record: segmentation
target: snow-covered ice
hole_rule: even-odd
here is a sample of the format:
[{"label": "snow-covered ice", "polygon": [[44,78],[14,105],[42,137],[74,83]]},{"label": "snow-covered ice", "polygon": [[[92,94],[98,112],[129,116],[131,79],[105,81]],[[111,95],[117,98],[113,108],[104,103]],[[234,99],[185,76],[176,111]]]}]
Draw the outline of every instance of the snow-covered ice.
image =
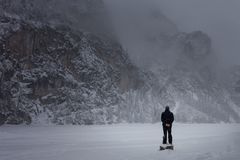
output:
[{"label": "snow-covered ice", "polygon": [[0,160],[240,160],[240,124],[174,124],[173,129],[173,134],[175,147],[174,151],[167,150],[163,151],[158,151],[162,138],[162,131],[161,124],[123,124],[113,125],[91,126],[4,126],[0,127]]}]

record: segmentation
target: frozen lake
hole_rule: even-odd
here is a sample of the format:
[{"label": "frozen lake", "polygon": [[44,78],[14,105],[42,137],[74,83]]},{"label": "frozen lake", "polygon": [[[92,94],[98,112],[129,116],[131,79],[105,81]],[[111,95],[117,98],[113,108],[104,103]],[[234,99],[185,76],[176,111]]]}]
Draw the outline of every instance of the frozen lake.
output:
[{"label": "frozen lake", "polygon": [[175,146],[175,150],[173,151],[168,150],[162,151],[158,151],[160,145],[162,140],[162,131],[161,124],[120,124],[116,125],[94,126],[0,126],[0,160],[176,160],[240,160],[240,124],[174,124],[173,129],[173,142]]}]

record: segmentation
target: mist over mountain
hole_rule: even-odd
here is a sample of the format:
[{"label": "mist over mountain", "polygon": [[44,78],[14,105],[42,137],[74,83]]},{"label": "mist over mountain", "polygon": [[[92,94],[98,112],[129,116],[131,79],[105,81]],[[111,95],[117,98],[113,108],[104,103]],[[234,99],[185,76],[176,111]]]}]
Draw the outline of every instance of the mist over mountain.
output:
[{"label": "mist over mountain", "polygon": [[176,23],[181,31],[189,32],[197,30],[202,30],[210,36],[213,41],[213,49],[217,52],[220,63],[220,66],[228,67],[232,65],[239,65],[240,63],[239,47],[240,27],[240,22],[238,19],[240,3],[238,0],[224,1],[226,0],[200,0],[202,1],[194,0],[159,0],[157,2],[163,13],[165,14]]},{"label": "mist over mountain", "polygon": [[[193,116],[189,116],[188,122],[191,118],[202,119],[209,116],[203,114],[211,115],[228,119],[228,115],[223,116],[226,112],[237,113],[234,117],[238,119],[239,108],[235,101],[230,98],[230,94],[227,90],[227,84],[230,83],[229,78],[233,76],[227,74],[234,67],[224,68],[221,62],[219,53],[215,49],[214,43],[209,35],[200,30],[190,32],[190,33],[183,32],[179,30],[177,25],[166,17],[160,10],[162,7],[160,1],[136,1],[136,0],[116,2],[106,0],[114,18],[116,26],[120,26],[117,31],[119,35],[121,43],[126,47],[132,61],[141,68],[144,68],[151,71],[159,80],[161,86],[173,97],[175,104],[177,116],[186,118],[183,112],[187,113],[192,111]],[[217,113],[220,109],[222,113]]]},{"label": "mist over mountain", "polygon": [[96,0],[92,1],[84,0],[71,0],[67,2],[62,0],[35,0],[31,1],[23,0],[0,0],[0,89],[0,124],[44,123],[65,124],[99,124],[129,122],[159,122],[161,113],[166,105],[170,106],[174,113],[178,122],[240,122],[240,116],[239,67],[229,68],[229,79],[219,79],[219,70],[216,62],[218,58],[217,52],[212,48],[212,37],[200,30],[188,33],[180,31],[175,23],[163,14],[155,1],[117,0]]}]

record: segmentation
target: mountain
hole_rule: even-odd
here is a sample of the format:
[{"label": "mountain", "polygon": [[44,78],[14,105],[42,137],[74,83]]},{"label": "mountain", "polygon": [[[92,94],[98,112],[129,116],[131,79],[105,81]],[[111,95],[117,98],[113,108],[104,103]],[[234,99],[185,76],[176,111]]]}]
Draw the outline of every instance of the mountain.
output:
[{"label": "mountain", "polygon": [[231,97],[238,106],[240,106],[240,66],[234,65],[236,66],[234,66],[229,69],[228,68],[228,73],[225,77],[224,81],[224,85],[226,86],[228,90],[231,95]]},{"label": "mountain", "polygon": [[[240,118],[240,106],[233,97],[234,93],[229,92],[228,87],[219,80],[218,75],[220,68],[217,63],[218,57],[217,53],[213,50],[211,38],[205,33],[201,31],[194,31],[190,33],[186,33],[179,31],[178,27],[162,13],[159,8],[159,4],[156,0],[151,2],[138,0],[123,1],[119,2],[105,0],[109,3],[109,7],[116,22],[115,25],[119,26],[117,32],[119,33],[121,43],[126,47],[131,59],[138,67],[143,68],[154,74],[158,80],[160,87],[159,96],[162,91],[166,92],[167,97],[173,102],[162,103],[163,106],[169,104],[172,108],[176,116],[176,121],[187,122],[239,122]],[[164,102],[166,96],[158,101]],[[228,72],[221,71],[226,77]],[[122,11],[124,7],[124,13]]]},{"label": "mountain", "polygon": [[[161,113],[166,105],[170,105],[176,116],[176,121],[183,122],[240,122],[240,111],[239,106],[233,99],[232,93],[223,85],[216,80],[212,59],[216,59],[211,46],[211,39],[204,33],[200,31],[185,33],[178,31],[177,26],[158,10],[150,6],[144,11],[139,7],[138,13],[145,15],[138,19],[131,9],[132,5],[122,16],[123,10],[118,14],[113,13],[105,6],[114,7],[110,3],[97,0],[92,1],[84,0],[71,0],[67,3],[62,0],[34,0],[30,1],[24,0],[0,0],[0,105],[0,124],[40,123],[69,124],[100,124],[126,122],[159,122]],[[129,16],[128,22],[136,20],[131,23],[126,23],[124,17]],[[121,22],[117,28],[116,21]],[[142,27],[136,28],[137,25]]]},{"label": "mountain", "polygon": [[[64,24],[59,22],[66,19],[58,14],[54,24],[46,18],[42,20],[42,12],[37,10],[39,5],[40,1],[31,1],[31,4],[24,1],[15,3],[15,1],[2,1],[6,6],[2,5],[5,12],[1,15],[1,33],[0,37],[1,51],[0,59],[1,93],[0,99],[1,123],[13,124],[30,123],[82,124],[100,124],[118,122],[128,118],[127,111],[128,107],[128,103],[124,98],[128,91],[140,89],[147,91],[151,88],[151,74],[145,73],[132,64],[127,55],[119,43],[110,36],[103,36],[104,32],[96,32],[88,28],[76,29],[77,23],[73,27],[68,23]],[[85,17],[92,16],[92,12],[90,8],[91,12],[85,11]],[[51,17],[56,14],[55,10],[46,17]],[[91,7],[90,1],[82,1]],[[93,25],[94,21],[88,25]],[[55,1],[49,1],[50,4]],[[125,108],[125,111],[120,110]],[[158,110],[162,108],[158,107]]]}]

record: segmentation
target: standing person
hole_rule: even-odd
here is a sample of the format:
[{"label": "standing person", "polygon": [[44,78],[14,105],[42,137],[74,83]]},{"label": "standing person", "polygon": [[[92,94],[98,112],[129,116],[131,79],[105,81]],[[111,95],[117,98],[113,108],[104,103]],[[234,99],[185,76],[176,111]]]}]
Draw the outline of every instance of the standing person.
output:
[{"label": "standing person", "polygon": [[174,116],[172,112],[170,111],[169,106],[166,106],[165,111],[162,113],[161,118],[163,129],[164,136],[163,137],[163,144],[167,144],[167,134],[168,136],[168,140],[169,144],[173,145],[172,144],[172,136],[171,132],[172,128],[172,124],[174,120]]}]

